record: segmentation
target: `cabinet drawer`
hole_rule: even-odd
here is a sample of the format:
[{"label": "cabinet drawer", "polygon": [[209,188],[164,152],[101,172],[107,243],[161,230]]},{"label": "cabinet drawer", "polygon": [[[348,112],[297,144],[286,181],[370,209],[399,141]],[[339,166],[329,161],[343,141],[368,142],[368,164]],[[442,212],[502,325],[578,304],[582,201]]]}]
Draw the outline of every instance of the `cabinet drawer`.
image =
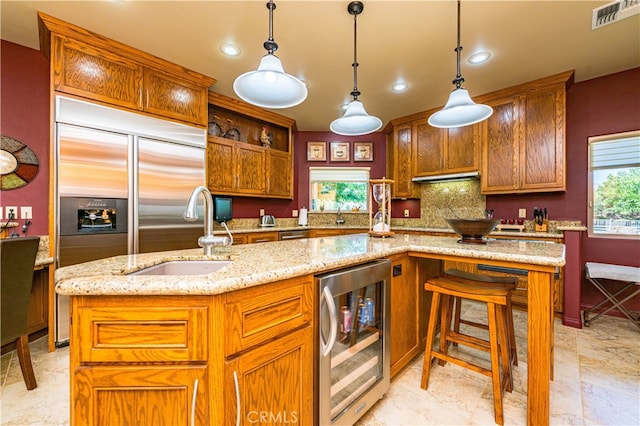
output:
[{"label": "cabinet drawer", "polygon": [[73,328],[73,332],[78,333],[77,339],[80,362],[166,362],[207,361],[209,336],[208,323],[209,310],[205,297],[201,304],[175,302],[177,299],[161,298],[151,303],[143,299],[140,303],[133,303],[129,300],[112,298],[108,304],[102,303],[101,306],[74,305],[73,324],[80,324],[81,329]]},{"label": "cabinet drawer", "polygon": [[227,294],[227,301],[225,309],[225,355],[231,355],[285,334],[303,326],[312,323],[313,309],[312,276],[306,276],[271,284],[254,287]]}]

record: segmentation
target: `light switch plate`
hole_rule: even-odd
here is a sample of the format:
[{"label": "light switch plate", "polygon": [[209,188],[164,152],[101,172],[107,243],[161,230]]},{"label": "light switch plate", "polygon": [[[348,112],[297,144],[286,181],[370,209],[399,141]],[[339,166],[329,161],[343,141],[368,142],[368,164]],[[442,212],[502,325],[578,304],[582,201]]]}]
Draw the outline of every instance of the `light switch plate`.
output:
[{"label": "light switch plate", "polygon": [[32,207],[30,206],[23,206],[21,207],[20,208],[20,218],[23,219],[31,219],[33,218],[32,213]]},{"label": "light switch plate", "polygon": [[265,210],[264,209],[260,209],[259,211],[259,215],[262,216],[266,215],[265,214]]},{"label": "light switch plate", "polygon": [[519,210],[519,216],[517,217],[522,218],[526,218],[526,208],[522,208],[520,209]]},{"label": "light switch plate", "polygon": [[298,218],[298,210],[292,210],[292,217],[296,218],[297,216]]}]

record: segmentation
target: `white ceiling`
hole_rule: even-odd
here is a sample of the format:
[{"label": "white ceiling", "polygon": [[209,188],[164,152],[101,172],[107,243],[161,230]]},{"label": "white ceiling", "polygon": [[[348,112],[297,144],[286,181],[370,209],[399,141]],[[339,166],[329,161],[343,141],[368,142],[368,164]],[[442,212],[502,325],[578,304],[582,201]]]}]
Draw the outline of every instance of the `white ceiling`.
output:
[{"label": "white ceiling", "polygon": [[[232,85],[238,75],[256,68],[265,51],[262,45],[268,36],[268,12],[265,1],[13,1],[1,0],[1,39],[39,50],[36,11],[40,11],[215,78],[213,90],[235,98]],[[466,81],[464,86],[474,96],[575,68],[577,82],[640,66],[640,14],[591,31],[591,11],[608,1],[496,1],[464,0],[461,14],[462,74]],[[396,1],[364,0],[364,11],[358,18],[358,87],[366,110],[386,122],[392,119],[443,105],[453,87],[451,80],[455,77],[456,1]],[[300,131],[328,131],[330,122],[341,115],[340,105],[349,100],[353,84],[353,17],[347,13],[348,1],[306,1],[276,0],[273,35],[280,48],[277,52],[287,72],[309,82],[309,96],[300,106],[275,111],[295,119]],[[478,50],[489,50],[493,56],[487,64],[474,66],[466,62],[467,57]],[[242,48],[241,56],[231,59],[221,54],[218,46],[224,42],[234,42]],[[406,92],[396,95],[389,88],[396,79],[404,79],[410,86]]]}]

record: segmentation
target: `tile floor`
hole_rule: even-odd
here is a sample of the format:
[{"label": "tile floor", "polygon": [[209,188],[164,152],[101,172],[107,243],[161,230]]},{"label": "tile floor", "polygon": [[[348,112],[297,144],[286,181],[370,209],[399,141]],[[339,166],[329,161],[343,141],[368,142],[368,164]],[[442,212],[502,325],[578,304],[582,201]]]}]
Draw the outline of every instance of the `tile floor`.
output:
[{"label": "tile floor", "polygon": [[[626,319],[606,317],[581,330],[562,326],[560,321],[556,319],[555,336],[555,380],[551,382],[550,423],[554,425],[640,425],[640,332]],[[422,361],[420,357],[392,381],[390,390],[358,423],[363,426],[384,425],[494,425],[491,379],[449,363],[445,367],[435,366],[432,370],[429,389],[425,391],[420,388]],[[49,354],[46,349],[46,337],[31,343],[32,359],[38,384],[38,388],[28,392],[23,382],[15,351],[2,356],[1,369],[2,388],[0,417],[2,425],[65,425],[69,423],[69,393],[68,348],[63,348]],[[526,425],[526,312],[514,311],[514,318],[516,325],[519,364],[514,370],[514,392],[506,394],[504,404],[505,425]],[[464,306],[465,318],[479,317],[484,315],[475,305]]]}]

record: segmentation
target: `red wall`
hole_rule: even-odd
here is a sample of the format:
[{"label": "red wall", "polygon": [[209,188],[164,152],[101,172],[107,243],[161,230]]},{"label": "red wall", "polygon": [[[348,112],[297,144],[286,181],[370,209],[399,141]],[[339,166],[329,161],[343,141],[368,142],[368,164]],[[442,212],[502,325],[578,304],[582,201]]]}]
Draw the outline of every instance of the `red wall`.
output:
[{"label": "red wall", "polygon": [[[370,179],[379,179],[385,177],[386,171],[386,134],[378,132],[362,136],[345,136],[337,135],[331,132],[308,132],[302,131],[297,133],[295,140],[295,148],[296,146],[294,171],[297,178],[297,186],[296,190],[297,208],[303,207],[309,207],[309,167],[370,167]],[[373,142],[373,162],[357,162],[353,161],[353,147],[351,146],[350,162],[330,162],[330,142]],[[323,162],[319,161],[307,162],[307,141],[327,142],[327,160]]]},{"label": "red wall", "polygon": [[[38,157],[39,169],[35,179],[25,186],[12,190],[0,192],[0,205],[5,206],[32,206],[33,210],[32,224],[29,230],[29,235],[48,235],[49,151],[49,63],[39,51],[2,40],[0,46],[1,69],[0,74],[1,100],[0,105],[1,111],[0,118],[1,134],[16,139],[30,147]],[[24,221],[19,220],[21,226]]]}]

